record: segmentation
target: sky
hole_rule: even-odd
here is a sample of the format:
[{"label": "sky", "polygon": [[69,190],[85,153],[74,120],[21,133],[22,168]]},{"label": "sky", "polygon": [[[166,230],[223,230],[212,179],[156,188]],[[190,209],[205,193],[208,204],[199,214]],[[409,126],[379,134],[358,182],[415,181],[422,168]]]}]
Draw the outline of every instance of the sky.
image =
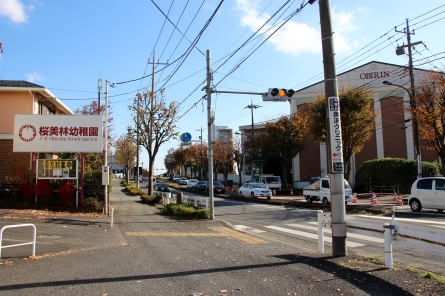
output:
[{"label": "sky", "polygon": [[[209,51],[215,91],[226,91],[264,93],[270,88],[292,88],[296,90],[323,80],[323,70],[319,11],[318,0],[311,6],[306,1],[264,0],[126,0],[65,1],[45,0],[0,0],[0,39],[3,51],[0,55],[0,80],[25,80],[45,87],[74,112],[98,98],[98,79],[103,79],[102,104],[105,96],[105,79],[110,82],[108,93],[114,128],[112,134],[116,139],[127,132],[127,127],[135,125],[130,108],[137,93],[151,90],[153,53],[156,52],[156,58],[155,91],[164,88],[167,102],[176,101],[179,105],[177,132],[192,134],[192,140],[198,140],[202,127],[203,139],[207,141],[207,101],[203,99],[206,76],[206,52]],[[416,1],[408,0],[343,1],[330,0],[337,74],[339,74],[371,61],[376,61],[407,66],[408,55],[395,55],[396,47],[407,43],[405,34],[401,33],[409,20],[412,42],[423,41],[413,52],[414,65],[420,69],[445,70],[445,40],[441,32],[445,26],[445,4],[443,0]],[[263,102],[261,95],[219,94],[214,93],[211,100],[216,124],[238,131],[240,126],[252,124],[251,111],[247,106],[253,104],[258,106],[254,111],[254,124],[260,124],[290,113],[289,102]],[[162,145],[155,161],[155,175],[165,171],[164,159],[170,149],[178,148],[181,140],[175,139]],[[148,154],[142,147],[141,165],[148,169]]]}]

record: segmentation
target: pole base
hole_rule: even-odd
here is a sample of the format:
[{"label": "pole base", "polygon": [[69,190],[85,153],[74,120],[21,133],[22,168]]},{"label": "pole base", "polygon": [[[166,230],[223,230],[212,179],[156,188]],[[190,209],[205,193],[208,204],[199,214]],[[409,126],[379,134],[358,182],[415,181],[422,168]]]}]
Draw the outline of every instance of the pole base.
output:
[{"label": "pole base", "polygon": [[334,237],[333,235],[332,240],[332,251],[333,257],[342,257],[347,256],[347,237]]}]

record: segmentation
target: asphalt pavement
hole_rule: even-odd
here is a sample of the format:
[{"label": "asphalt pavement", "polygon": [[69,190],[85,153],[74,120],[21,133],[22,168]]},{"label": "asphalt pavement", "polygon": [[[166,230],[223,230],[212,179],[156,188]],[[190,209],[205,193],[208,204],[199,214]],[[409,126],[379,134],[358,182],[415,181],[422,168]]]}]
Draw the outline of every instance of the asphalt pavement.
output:
[{"label": "asphalt pavement", "polygon": [[[138,197],[127,196],[119,185],[119,179],[113,179],[110,197],[110,211],[114,209],[113,229],[110,216],[100,216],[96,217],[36,212],[23,214],[19,212],[6,209],[0,210],[0,227],[28,223],[35,224],[37,231],[36,257],[31,258],[31,245],[1,249],[2,261],[0,268],[0,295],[303,295],[445,295],[445,286],[432,279],[423,278],[418,274],[401,268],[385,269],[381,263],[353,255],[335,258],[327,254],[317,254],[316,245],[303,242],[289,245],[237,231],[223,220],[187,221],[176,220],[160,213],[160,206],[141,204]],[[3,246],[28,242],[33,239],[30,227],[4,229],[2,242]]]}]

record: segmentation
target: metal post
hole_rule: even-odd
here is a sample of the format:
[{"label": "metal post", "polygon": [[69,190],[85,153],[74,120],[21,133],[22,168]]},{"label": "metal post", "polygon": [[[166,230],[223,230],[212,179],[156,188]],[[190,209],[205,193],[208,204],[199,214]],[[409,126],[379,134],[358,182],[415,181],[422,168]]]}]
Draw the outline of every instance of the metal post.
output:
[{"label": "metal post", "polygon": [[214,199],[213,184],[213,163],[212,140],[212,134],[211,136],[212,130],[213,120],[211,114],[211,101],[212,87],[211,89],[212,77],[210,59],[210,50],[207,50],[206,53],[207,81],[206,91],[208,118],[208,156],[209,178],[209,191],[210,213],[210,220],[214,220],[214,202],[213,197]]},{"label": "metal post", "polygon": [[[331,190],[332,234],[332,252],[334,257],[347,255],[346,215],[344,192],[344,174],[341,141],[341,134],[340,111],[338,103],[338,95],[333,34],[331,21],[330,4],[330,0],[320,0],[319,3],[323,57],[325,85],[325,90],[327,114],[327,137],[328,143],[327,147],[331,153],[328,154],[329,166],[331,169],[330,180]],[[339,113],[335,126],[336,133],[334,136],[332,128],[334,128],[331,120],[333,116],[334,111]],[[333,156],[335,153],[335,163]],[[337,102],[335,106],[332,105]]]},{"label": "metal post", "polygon": [[393,264],[392,245],[392,230],[394,227],[394,225],[390,225],[388,222],[383,225],[384,229],[384,234],[385,254],[385,267],[388,268],[393,268]]},{"label": "metal post", "polygon": [[318,250],[320,253],[324,253],[324,244],[323,225],[323,212],[322,210],[318,210],[317,212],[318,220]]},{"label": "metal post", "polygon": [[[108,134],[108,89],[109,81],[105,80],[106,87],[105,106],[105,122],[104,126],[105,132],[105,141],[104,139],[105,144],[105,148],[104,166],[107,167],[108,165],[107,159],[108,147],[108,138],[107,140]],[[104,192],[105,210],[105,214],[108,215],[109,213],[108,191],[108,185],[104,185]],[[109,172],[108,170],[107,168],[107,172]]]}]

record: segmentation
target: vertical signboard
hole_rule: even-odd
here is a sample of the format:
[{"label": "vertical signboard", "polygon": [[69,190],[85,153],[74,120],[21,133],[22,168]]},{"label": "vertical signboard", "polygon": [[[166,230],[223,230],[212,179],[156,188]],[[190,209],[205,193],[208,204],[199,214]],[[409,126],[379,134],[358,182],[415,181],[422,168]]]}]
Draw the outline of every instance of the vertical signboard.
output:
[{"label": "vertical signboard", "polygon": [[332,173],[344,173],[344,168],[342,150],[342,138],[341,131],[340,110],[339,97],[329,97],[328,99],[329,107],[329,122],[331,139],[330,144],[330,149],[332,165]]}]

